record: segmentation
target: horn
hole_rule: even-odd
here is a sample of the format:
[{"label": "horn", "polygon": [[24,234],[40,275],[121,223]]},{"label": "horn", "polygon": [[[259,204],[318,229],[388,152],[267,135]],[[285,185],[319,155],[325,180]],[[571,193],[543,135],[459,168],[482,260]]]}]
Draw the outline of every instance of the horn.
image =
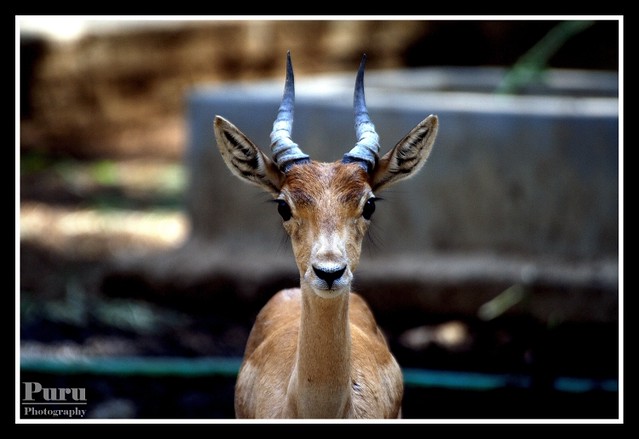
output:
[{"label": "horn", "polygon": [[364,82],[364,72],[366,60],[366,54],[364,54],[361,61],[357,75],[354,94],[354,105],[355,127],[357,142],[354,148],[343,156],[342,162],[346,163],[357,162],[367,171],[371,172],[377,164],[379,149],[379,137],[376,132],[373,124],[369,117],[365,101]]},{"label": "horn", "polygon": [[277,164],[281,171],[286,173],[294,164],[305,163],[310,161],[309,156],[303,153],[296,143],[292,141],[291,137],[293,118],[295,96],[293,71],[290,54],[288,50],[287,55],[286,77],[284,93],[282,98],[277,117],[273,125],[273,129],[270,135],[271,141],[271,148],[274,162]]}]

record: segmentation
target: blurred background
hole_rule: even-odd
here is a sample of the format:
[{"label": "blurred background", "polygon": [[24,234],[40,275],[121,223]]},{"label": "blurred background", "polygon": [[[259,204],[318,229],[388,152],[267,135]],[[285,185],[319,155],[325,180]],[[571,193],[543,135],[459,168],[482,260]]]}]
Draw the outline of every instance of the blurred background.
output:
[{"label": "blurred background", "polygon": [[223,165],[211,134],[214,114],[228,117],[264,149],[282,93],[286,50],[292,51],[298,99],[293,138],[314,157],[334,161],[352,146],[351,91],[361,54],[367,53],[367,102],[386,151],[429,113],[439,114],[441,127],[433,154],[419,176],[384,195],[356,277],[356,288],[369,302],[406,376],[404,417],[415,419],[564,419],[614,419],[619,417],[620,370],[618,70],[620,62],[620,20],[436,20],[352,19],[261,20],[16,17],[20,131],[16,154],[19,166],[18,275],[20,382],[40,382],[44,388],[86,388],[86,418],[233,419],[233,386],[248,334],[257,312],[277,290],[299,283],[292,253],[267,195],[238,182]]}]

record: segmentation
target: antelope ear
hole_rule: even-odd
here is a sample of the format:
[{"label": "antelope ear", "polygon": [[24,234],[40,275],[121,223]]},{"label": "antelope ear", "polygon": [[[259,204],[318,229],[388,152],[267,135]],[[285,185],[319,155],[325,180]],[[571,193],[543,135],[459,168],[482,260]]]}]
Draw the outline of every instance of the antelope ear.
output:
[{"label": "antelope ear", "polygon": [[396,183],[397,182],[415,175],[425,163],[432,149],[437,134],[438,126],[438,118],[434,115],[430,115],[409,132],[404,138],[397,143],[395,147],[381,158],[376,166],[371,173],[370,183],[373,191],[380,191]]},{"label": "antelope ear", "polygon": [[261,187],[275,196],[279,195],[284,179],[284,175],[270,158],[265,155],[250,139],[231,123],[222,117],[216,116],[214,122],[214,130],[218,148],[224,161],[231,172],[243,180]]}]

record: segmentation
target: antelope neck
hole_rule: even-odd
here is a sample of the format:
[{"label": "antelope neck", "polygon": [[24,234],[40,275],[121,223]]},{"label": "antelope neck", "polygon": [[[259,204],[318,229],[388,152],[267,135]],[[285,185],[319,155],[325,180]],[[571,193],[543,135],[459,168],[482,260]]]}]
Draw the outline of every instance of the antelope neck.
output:
[{"label": "antelope neck", "polygon": [[351,399],[351,337],[348,318],[349,292],[343,292],[337,297],[328,299],[320,297],[308,286],[302,284],[302,309],[295,372],[291,380],[292,394],[296,400],[293,405],[299,416],[313,418],[330,418],[347,416]]}]

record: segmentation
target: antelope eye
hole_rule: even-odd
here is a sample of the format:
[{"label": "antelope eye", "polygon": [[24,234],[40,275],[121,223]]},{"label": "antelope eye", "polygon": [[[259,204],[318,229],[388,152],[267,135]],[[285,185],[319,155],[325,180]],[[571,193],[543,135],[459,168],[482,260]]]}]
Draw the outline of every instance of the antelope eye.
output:
[{"label": "antelope eye", "polygon": [[276,200],[278,204],[278,212],[284,221],[288,221],[292,216],[291,208],[290,207],[286,201],[282,200]]},{"label": "antelope eye", "polygon": [[363,208],[362,216],[367,220],[370,220],[375,210],[375,198],[371,198],[366,201],[366,202]]}]

